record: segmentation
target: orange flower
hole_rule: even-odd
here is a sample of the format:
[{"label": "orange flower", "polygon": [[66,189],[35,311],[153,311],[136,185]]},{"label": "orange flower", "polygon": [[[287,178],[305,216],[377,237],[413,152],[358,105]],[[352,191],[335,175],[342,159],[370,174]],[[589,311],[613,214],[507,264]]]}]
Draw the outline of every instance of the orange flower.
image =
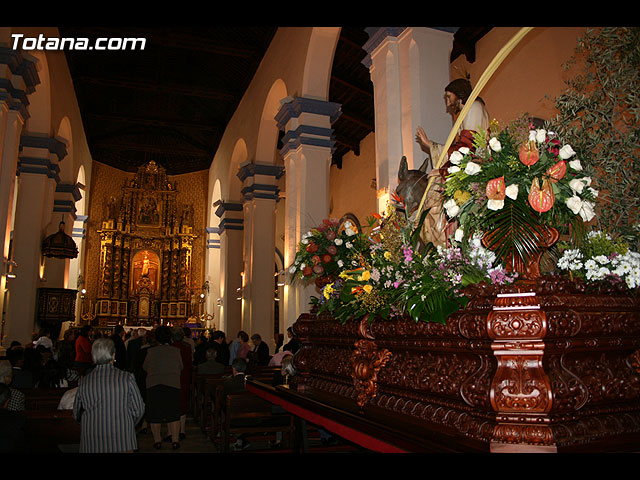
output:
[{"label": "orange flower", "polygon": [[556,164],[548,169],[546,173],[549,177],[551,182],[555,183],[563,178],[566,173],[566,164],[564,160],[562,160]]},{"label": "orange flower", "polygon": [[530,166],[535,164],[539,159],[539,153],[535,141],[529,140],[522,145],[519,151],[519,158],[521,162],[525,165]]},{"label": "orange flower", "polygon": [[555,197],[550,183],[548,179],[544,179],[540,187],[539,181],[536,177],[532,183],[528,199],[531,206],[535,211],[542,213],[546,212],[551,209],[555,201]]},{"label": "orange flower", "polygon": [[504,176],[493,179],[488,182],[486,188],[486,194],[488,199],[493,200],[504,200],[506,195],[505,190],[505,183]]}]

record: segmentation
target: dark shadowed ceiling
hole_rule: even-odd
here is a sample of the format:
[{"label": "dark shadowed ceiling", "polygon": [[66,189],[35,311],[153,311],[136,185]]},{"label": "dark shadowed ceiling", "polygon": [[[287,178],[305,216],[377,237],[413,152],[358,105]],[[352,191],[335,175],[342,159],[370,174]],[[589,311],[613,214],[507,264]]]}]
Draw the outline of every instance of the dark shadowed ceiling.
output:
[{"label": "dark shadowed ceiling", "polygon": [[[133,51],[65,51],[76,93],[91,154],[94,159],[125,171],[134,172],[138,166],[152,160],[166,168],[168,174],[173,175],[208,169],[227,125],[252,79],[278,27],[179,27],[59,27],[60,37],[85,38],[146,38],[146,49]],[[369,38],[364,27],[343,27],[335,54],[331,78],[329,100],[342,105],[342,114],[334,124],[336,144],[332,162],[341,167],[343,156],[351,150],[359,155],[359,142],[374,129],[373,87],[368,70],[361,62],[367,53],[361,48]],[[471,61],[475,61],[475,42],[485,34],[491,27],[461,27],[455,32],[452,60],[463,53]]]}]

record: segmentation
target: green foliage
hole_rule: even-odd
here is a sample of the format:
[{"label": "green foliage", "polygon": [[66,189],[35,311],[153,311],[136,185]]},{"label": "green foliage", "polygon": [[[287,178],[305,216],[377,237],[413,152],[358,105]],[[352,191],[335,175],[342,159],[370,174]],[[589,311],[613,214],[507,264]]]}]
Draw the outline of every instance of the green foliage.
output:
[{"label": "green foliage", "polygon": [[640,27],[608,27],[599,29],[589,29],[579,41],[573,58],[565,65],[565,69],[577,68],[578,72],[566,82],[568,88],[554,100],[559,114],[547,124],[549,129],[556,132],[572,145],[579,158],[594,170],[585,172],[594,178],[594,187],[600,191],[597,216],[600,227],[625,238],[639,249],[640,241],[634,226],[639,223],[640,205],[640,93]]}]

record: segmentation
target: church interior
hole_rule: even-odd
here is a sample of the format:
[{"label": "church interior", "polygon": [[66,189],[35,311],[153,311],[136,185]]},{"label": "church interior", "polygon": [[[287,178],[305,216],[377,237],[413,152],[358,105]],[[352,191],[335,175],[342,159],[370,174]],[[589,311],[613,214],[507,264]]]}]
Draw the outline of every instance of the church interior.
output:
[{"label": "church interior", "polygon": [[[414,170],[424,163],[425,155],[416,141],[416,129],[421,125],[436,142],[445,143],[454,123],[443,101],[444,86],[462,76],[475,85],[500,49],[520,30],[516,27],[65,27],[0,27],[0,243],[4,257],[0,281],[1,349],[6,350],[14,340],[27,345],[44,326],[60,339],[67,328],[88,325],[108,333],[119,324],[127,330],[160,325],[187,326],[199,332],[222,330],[230,342],[240,330],[260,334],[273,353],[278,338],[310,311],[309,300],[319,294],[316,285],[292,283],[289,271],[303,235],[329,217],[361,229],[370,215],[384,213],[396,189],[401,158]],[[561,66],[569,60],[585,27],[536,27],[517,46],[480,92],[491,118],[504,125],[524,114],[544,122],[556,115],[553,98],[564,90],[567,73]],[[79,45],[79,38],[96,47],[98,39],[109,40],[106,51]]]}]

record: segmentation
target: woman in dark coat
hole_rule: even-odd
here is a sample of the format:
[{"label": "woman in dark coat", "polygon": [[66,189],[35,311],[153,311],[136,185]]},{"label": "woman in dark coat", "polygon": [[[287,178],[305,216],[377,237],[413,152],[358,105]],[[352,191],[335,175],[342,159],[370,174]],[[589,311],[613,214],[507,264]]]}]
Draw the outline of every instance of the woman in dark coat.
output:
[{"label": "woman in dark coat", "polygon": [[188,413],[190,404],[189,400],[192,375],[192,351],[190,346],[184,342],[184,330],[180,327],[175,327],[172,332],[173,337],[173,341],[172,345],[180,350],[183,367],[180,378],[181,388],[180,410],[181,410],[179,439],[184,439],[186,436],[185,425],[186,427],[186,414]]},{"label": "woman in dark coat", "polygon": [[147,403],[146,415],[153,435],[155,449],[160,449],[162,445],[161,427],[163,423],[167,423],[172,440],[173,449],[179,449],[180,413],[181,373],[183,366],[180,350],[170,344],[172,340],[172,333],[170,327],[161,326],[156,329],[155,335],[158,345],[148,348],[143,367],[146,373]]}]

